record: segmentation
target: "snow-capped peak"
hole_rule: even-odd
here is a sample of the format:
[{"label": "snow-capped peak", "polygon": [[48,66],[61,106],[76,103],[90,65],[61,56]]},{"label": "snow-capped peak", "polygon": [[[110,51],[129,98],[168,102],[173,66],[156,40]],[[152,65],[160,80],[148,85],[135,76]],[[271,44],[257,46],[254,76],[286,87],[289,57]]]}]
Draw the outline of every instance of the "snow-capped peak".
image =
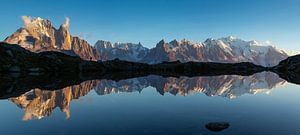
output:
[{"label": "snow-capped peak", "polygon": [[98,47],[100,47],[105,49],[109,48],[112,48],[112,46],[111,42],[102,40],[98,40],[95,44],[96,49]]},{"label": "snow-capped peak", "polygon": [[254,40],[248,42],[250,43],[248,44],[253,45],[258,45],[256,46],[261,45],[258,41]]},{"label": "snow-capped peak", "polygon": [[233,40],[235,40],[237,38],[233,36],[228,36],[228,39]]},{"label": "snow-capped peak", "polygon": [[22,19],[24,23],[24,28],[30,32],[35,32],[41,35],[46,35],[48,38],[50,35],[49,31],[53,28],[53,27],[50,21],[46,19],[43,19],[39,17],[36,18],[28,16],[22,16]]},{"label": "snow-capped peak", "polygon": [[43,19],[39,17],[36,18],[28,16],[23,16],[20,18],[22,18],[25,28],[30,28],[34,27],[39,28],[44,28],[42,27],[47,26],[51,25],[52,26],[51,22],[48,20]]},{"label": "snow-capped peak", "polygon": [[224,40],[228,42],[232,42],[237,40],[237,38],[233,36],[227,36],[229,37],[225,37],[220,40]]},{"label": "snow-capped peak", "polygon": [[238,40],[239,40],[239,39],[233,36],[227,36],[229,37],[224,37],[216,40],[220,40],[224,42],[234,42]]}]

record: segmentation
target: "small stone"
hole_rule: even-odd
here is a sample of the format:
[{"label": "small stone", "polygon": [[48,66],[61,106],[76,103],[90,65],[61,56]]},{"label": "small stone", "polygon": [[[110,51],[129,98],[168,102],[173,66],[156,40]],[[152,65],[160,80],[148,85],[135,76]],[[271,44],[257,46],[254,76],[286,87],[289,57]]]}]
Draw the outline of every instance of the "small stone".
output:
[{"label": "small stone", "polygon": [[209,130],[215,132],[219,132],[223,130],[228,128],[230,126],[229,123],[225,122],[211,122],[209,123],[208,123],[204,126]]}]

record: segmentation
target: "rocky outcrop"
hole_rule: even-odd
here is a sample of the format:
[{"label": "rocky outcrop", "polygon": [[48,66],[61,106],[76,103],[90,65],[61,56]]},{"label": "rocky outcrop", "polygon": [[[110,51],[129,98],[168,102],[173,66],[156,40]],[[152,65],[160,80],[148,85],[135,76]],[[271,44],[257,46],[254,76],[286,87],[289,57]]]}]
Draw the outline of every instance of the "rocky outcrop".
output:
[{"label": "rocky outcrop", "polygon": [[18,45],[9,44],[5,43],[0,43],[0,72],[4,73],[13,72],[25,73],[36,72],[57,72],[55,73],[62,72],[60,73],[67,72],[76,73],[88,71],[99,72],[103,72],[103,66],[96,62],[82,60],[81,58],[67,55],[63,53],[53,51],[47,52],[34,53],[27,50],[23,48]]},{"label": "rocky outcrop", "polygon": [[69,32],[69,18],[66,18],[66,22],[60,26],[60,27],[56,32],[55,38],[56,44],[56,45],[59,49],[66,50],[71,50],[73,45],[72,42],[73,38],[71,36]]},{"label": "rocky outcrop", "polygon": [[288,81],[293,83],[300,84],[300,55],[296,55],[294,56],[288,57],[288,58],[282,61],[276,66],[274,66],[271,70],[277,73],[281,77]]},{"label": "rocky outcrop", "polygon": [[69,20],[67,17],[65,23],[61,25],[59,29],[56,29],[49,20],[47,20],[40,18],[35,18],[24,16],[22,18],[24,22],[24,27],[18,30],[10,36],[3,41],[12,44],[17,44],[28,50],[33,52],[54,51],[62,52],[69,55],[75,55],[79,56],[83,59],[88,60],[91,58],[95,60],[100,59],[100,54],[90,45],[86,41],[81,39],[77,37],[71,37],[69,30]]},{"label": "rocky outcrop", "polygon": [[76,54],[82,58],[90,60],[91,58],[94,61],[101,59],[100,53],[97,50],[90,46],[88,42],[77,37],[72,37],[72,45],[71,50],[75,52],[75,54]]}]

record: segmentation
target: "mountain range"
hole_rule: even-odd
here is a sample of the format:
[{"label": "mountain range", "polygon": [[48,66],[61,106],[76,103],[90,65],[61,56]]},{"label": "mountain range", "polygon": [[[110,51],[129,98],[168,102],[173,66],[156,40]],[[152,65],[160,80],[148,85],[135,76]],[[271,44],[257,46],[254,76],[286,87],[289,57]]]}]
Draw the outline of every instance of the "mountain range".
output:
[{"label": "mountain range", "polygon": [[208,39],[202,43],[193,43],[185,39],[180,41],[174,40],[170,42],[166,42],[162,40],[153,48],[150,49],[145,47],[140,43],[112,43],[108,41],[99,40],[92,46],[86,41],[78,37],[72,36],[69,31],[69,20],[67,17],[65,22],[57,29],[56,29],[49,20],[38,17],[36,18],[25,16],[23,16],[24,27],[19,29],[11,35],[7,37],[4,41],[5,42],[13,44],[18,44],[27,49],[34,52],[53,51],[58,51],[70,55],[75,55],[87,60],[91,59],[97,61],[103,61],[115,59],[137,62],[152,64],[159,63],[166,61],[175,61],[186,62],[190,61],[203,62],[217,62],[226,63],[247,62],[251,62],[258,65],[267,66],[275,66],[282,60],[286,59],[288,55],[285,51],[278,49],[272,45],[268,44],[260,43],[256,41],[247,41],[231,36],[218,39]]}]

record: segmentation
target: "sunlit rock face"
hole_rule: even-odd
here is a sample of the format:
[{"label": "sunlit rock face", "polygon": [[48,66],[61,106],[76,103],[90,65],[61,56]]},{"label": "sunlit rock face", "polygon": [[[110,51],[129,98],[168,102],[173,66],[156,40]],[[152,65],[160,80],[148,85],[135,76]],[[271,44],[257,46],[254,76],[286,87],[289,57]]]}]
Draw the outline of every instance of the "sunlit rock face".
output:
[{"label": "sunlit rock face", "polygon": [[133,92],[137,92],[141,93],[143,89],[150,86],[155,88],[159,94],[163,95],[167,94],[187,96],[193,94],[202,93],[208,96],[220,96],[232,99],[245,94],[250,94],[263,93],[269,94],[273,88],[285,84],[286,82],[278,77],[275,73],[264,72],[248,76],[226,75],[222,76],[202,77],[181,77],[177,78],[173,77],[164,78],[160,76],[151,75],[146,77],[141,77],[117,81],[107,80],[97,80],[87,81],[80,84],[57,90],[48,90],[34,89],[18,97],[8,99],[24,110],[25,114],[24,115],[23,120],[40,119],[51,115],[55,108],[59,108],[62,112],[66,113],[66,117],[70,118],[70,104],[73,99],[77,99],[88,94],[92,89],[99,95],[104,95],[114,93]]},{"label": "sunlit rock face", "polygon": [[66,18],[66,20],[57,30],[49,20],[40,18],[38,17],[36,18],[25,16],[22,17],[24,23],[24,27],[19,29],[14,33],[3,41],[13,44],[18,44],[24,48],[34,52],[51,51],[58,51],[63,52],[70,55],[75,55],[79,56],[84,59],[90,59],[91,56],[94,59],[100,59],[100,54],[96,52],[96,50],[85,41],[77,37],[71,37],[69,30],[69,18]]}]

